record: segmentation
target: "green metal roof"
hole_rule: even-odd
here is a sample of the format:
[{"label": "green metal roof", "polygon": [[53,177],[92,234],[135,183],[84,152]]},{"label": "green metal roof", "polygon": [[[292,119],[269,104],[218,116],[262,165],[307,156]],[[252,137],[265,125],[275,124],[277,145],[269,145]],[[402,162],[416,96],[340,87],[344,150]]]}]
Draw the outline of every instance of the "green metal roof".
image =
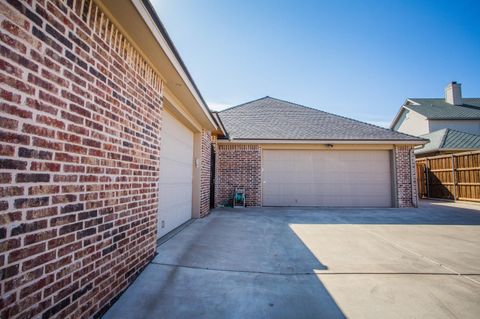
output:
[{"label": "green metal roof", "polygon": [[432,152],[454,150],[473,150],[480,149],[480,135],[477,135],[459,131],[450,129],[442,129],[420,136],[423,138],[428,139],[431,141],[422,147],[415,150],[415,154],[423,154]]},{"label": "green metal roof", "polygon": [[437,120],[465,120],[480,119],[480,98],[463,98],[463,105],[452,105],[448,103],[447,104],[443,98],[409,98],[408,100],[417,104],[407,104],[406,107],[430,119]]}]

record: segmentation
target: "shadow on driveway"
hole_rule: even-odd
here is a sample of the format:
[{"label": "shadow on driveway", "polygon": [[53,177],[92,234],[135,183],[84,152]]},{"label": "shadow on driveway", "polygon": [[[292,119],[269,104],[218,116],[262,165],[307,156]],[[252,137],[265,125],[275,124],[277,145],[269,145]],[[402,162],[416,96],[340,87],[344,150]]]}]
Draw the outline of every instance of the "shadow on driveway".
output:
[{"label": "shadow on driveway", "polygon": [[[438,318],[456,316],[471,317],[480,310],[477,299],[480,285],[476,282],[476,274],[480,274],[479,230],[480,213],[474,209],[444,207],[424,204],[421,209],[366,209],[272,208],[216,209],[209,217],[198,220],[157,248],[158,255],[106,314],[104,318],[284,318],[403,317],[431,315]],[[444,247],[444,254],[436,253]]]}]

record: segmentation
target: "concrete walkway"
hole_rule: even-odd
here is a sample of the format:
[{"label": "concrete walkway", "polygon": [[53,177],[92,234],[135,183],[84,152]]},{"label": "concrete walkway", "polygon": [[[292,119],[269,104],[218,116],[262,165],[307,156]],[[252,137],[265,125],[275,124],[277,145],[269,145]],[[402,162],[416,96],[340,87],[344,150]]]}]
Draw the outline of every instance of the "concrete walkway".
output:
[{"label": "concrete walkway", "polygon": [[466,204],[455,205],[439,202],[423,202],[420,209],[299,209],[279,208],[219,209],[206,218],[197,220],[158,248],[158,255],[106,314],[105,318],[357,318],[480,318],[480,205]]}]

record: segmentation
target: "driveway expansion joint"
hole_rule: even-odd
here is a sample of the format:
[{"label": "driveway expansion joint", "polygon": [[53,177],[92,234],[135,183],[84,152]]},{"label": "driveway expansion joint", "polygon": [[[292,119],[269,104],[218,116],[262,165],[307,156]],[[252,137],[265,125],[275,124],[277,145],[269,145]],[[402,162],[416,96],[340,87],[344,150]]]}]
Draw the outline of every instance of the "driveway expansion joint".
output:
[{"label": "driveway expansion joint", "polygon": [[450,272],[451,275],[455,275],[459,277],[463,277],[480,286],[480,281],[479,281],[467,276],[474,276],[477,274],[466,274],[459,272],[448,266],[438,261],[433,258],[429,257],[417,252],[398,243],[390,240],[379,234],[362,226],[355,225],[360,229],[375,236],[379,238],[385,242],[400,249],[416,256],[438,266]]},{"label": "driveway expansion joint", "polygon": [[480,273],[463,273],[459,274],[455,273],[435,272],[347,272],[323,271],[301,272],[279,272],[257,271],[250,270],[230,269],[218,268],[195,266],[175,264],[168,263],[164,263],[152,261],[151,264],[155,265],[179,268],[183,268],[190,269],[212,271],[224,272],[241,273],[266,275],[283,276],[294,276],[317,275],[410,275],[443,276],[475,276],[480,275]]},{"label": "driveway expansion joint", "polygon": [[[229,209],[216,209],[206,219],[201,219],[158,248],[156,257],[105,315],[105,319],[130,318],[316,318],[424,318],[465,318],[478,319],[480,286],[466,277],[480,281],[480,253],[478,249],[480,225],[480,214],[478,210],[448,207],[429,210],[425,208],[413,209],[330,210],[322,209],[291,210],[286,208],[247,208],[239,212]],[[420,256],[430,256],[436,263]]]}]

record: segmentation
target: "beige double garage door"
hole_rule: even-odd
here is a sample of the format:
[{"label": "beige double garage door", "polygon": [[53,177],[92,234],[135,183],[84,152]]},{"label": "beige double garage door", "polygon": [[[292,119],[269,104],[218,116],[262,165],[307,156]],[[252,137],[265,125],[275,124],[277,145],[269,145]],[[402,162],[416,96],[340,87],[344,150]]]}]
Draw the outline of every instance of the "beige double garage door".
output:
[{"label": "beige double garage door", "polygon": [[263,150],[262,171],[262,182],[263,206],[314,206],[337,207],[392,207],[392,166],[391,151],[385,150]]}]

